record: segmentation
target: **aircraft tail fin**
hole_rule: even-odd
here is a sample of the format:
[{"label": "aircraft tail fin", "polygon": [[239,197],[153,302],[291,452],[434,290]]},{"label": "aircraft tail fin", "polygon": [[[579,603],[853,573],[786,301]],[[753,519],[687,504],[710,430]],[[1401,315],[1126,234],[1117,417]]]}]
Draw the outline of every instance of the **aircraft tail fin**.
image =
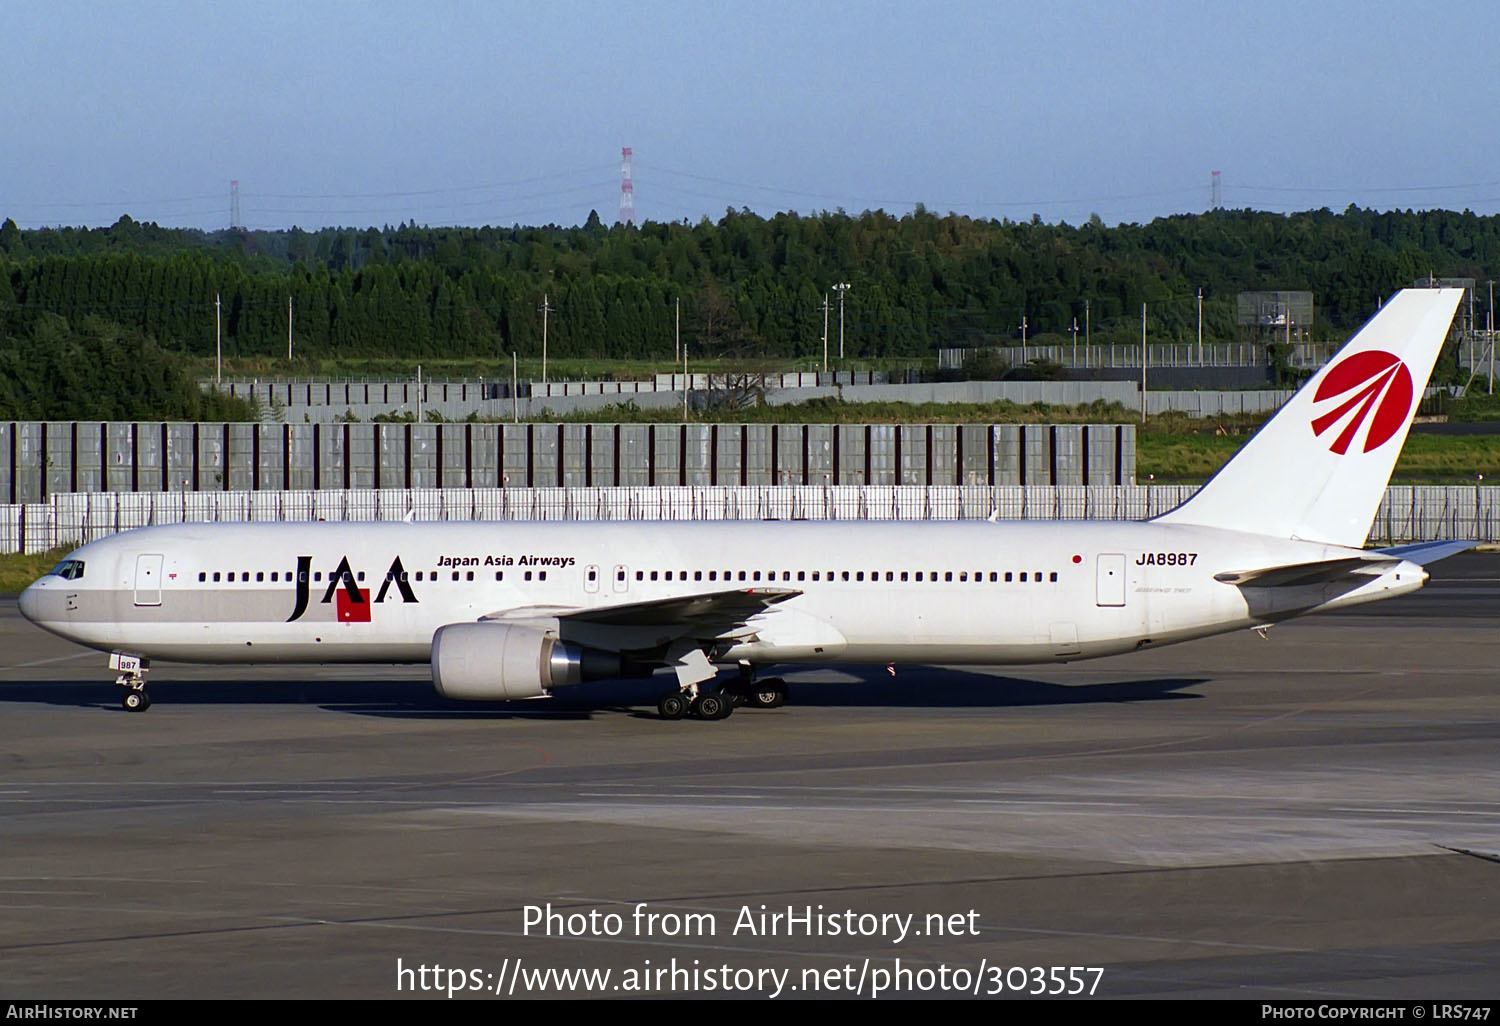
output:
[{"label": "aircraft tail fin", "polygon": [[1462,289],[1404,289],[1389,300],[1318,373],[1279,410],[1219,472],[1185,503],[1156,520],[1160,522],[1210,526],[1264,535],[1360,547],[1367,536],[1459,301]]}]

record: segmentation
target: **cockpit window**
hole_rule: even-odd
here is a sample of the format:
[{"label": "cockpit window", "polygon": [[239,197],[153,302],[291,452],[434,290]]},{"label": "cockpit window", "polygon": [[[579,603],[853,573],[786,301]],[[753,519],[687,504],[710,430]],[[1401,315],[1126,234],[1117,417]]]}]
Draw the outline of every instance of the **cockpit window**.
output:
[{"label": "cockpit window", "polygon": [[48,573],[52,575],[56,575],[68,580],[75,580],[83,577],[85,569],[85,564],[83,560],[69,559],[61,562]]}]

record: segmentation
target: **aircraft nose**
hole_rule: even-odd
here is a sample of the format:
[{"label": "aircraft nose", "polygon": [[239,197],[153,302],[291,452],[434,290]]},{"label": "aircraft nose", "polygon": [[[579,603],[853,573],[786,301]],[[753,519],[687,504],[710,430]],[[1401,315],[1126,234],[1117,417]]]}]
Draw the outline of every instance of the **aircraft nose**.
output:
[{"label": "aircraft nose", "polygon": [[42,602],[40,590],[37,584],[33,583],[23,590],[18,600],[20,613],[28,620],[35,623],[40,615]]}]

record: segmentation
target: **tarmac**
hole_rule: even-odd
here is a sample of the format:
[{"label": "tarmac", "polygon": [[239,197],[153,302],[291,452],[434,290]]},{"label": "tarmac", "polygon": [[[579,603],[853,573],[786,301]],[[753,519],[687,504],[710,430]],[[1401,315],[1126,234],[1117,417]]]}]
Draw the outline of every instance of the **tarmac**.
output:
[{"label": "tarmac", "polygon": [[[1101,661],[1031,668],[885,667],[790,668],[791,704],[715,722],[657,720],[650,682],[588,684],[554,700],[470,707],[437,698],[423,668],[155,666],[148,713],[123,713],[104,658],[27,625],[11,600],[0,600],[0,999],[417,998],[542,996],[872,996],[1008,995],[1061,988],[1106,996],[1320,1001],[1363,998],[1494,999],[1500,981],[1500,555],[1476,552],[1439,563],[1423,592],[1351,612]],[[548,977],[546,971],[597,970],[591,979]]]}]

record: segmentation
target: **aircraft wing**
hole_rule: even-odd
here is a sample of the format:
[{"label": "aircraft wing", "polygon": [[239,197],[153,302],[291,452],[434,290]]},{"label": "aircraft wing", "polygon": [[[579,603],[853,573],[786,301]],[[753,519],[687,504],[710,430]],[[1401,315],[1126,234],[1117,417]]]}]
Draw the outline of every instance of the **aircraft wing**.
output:
[{"label": "aircraft wing", "polygon": [[614,626],[665,626],[718,627],[717,633],[740,625],[751,617],[778,603],[803,594],[797,589],[742,589],[737,590],[655,600],[579,610],[565,614],[561,618],[575,622]]},{"label": "aircraft wing", "polygon": [[1214,575],[1214,579],[1223,583],[1244,587],[1292,587],[1331,583],[1351,578],[1363,570],[1383,571],[1399,564],[1404,557],[1373,552],[1365,555],[1239,571],[1222,572]]},{"label": "aircraft wing", "polygon": [[667,630],[676,635],[707,632],[713,637],[741,626],[753,616],[776,604],[801,595],[802,591],[794,589],[752,588],[594,607],[527,607],[489,614],[483,620],[526,620],[549,616],[563,622],[609,627],[642,627]]}]

